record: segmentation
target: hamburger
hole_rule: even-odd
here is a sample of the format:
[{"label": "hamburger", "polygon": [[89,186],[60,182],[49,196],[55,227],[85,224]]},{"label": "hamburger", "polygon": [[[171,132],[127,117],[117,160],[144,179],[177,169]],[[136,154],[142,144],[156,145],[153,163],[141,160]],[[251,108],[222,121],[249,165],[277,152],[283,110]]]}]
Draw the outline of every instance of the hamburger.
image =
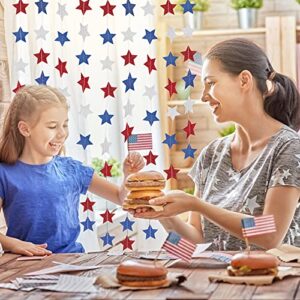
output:
[{"label": "hamburger", "polygon": [[164,266],[159,263],[147,262],[141,262],[133,260],[126,260],[120,264],[117,268],[116,275],[119,283],[125,286],[136,287],[160,287],[164,286],[168,283],[167,276],[168,271]]},{"label": "hamburger", "polygon": [[163,190],[165,186],[165,180],[164,176],[160,173],[156,171],[145,171],[134,173],[128,176],[126,181],[125,186],[130,192],[125,200],[123,204],[123,209],[135,209],[141,207],[149,207],[157,211],[163,210],[163,206],[157,206],[149,205],[149,200],[158,197],[164,196]]},{"label": "hamburger", "polygon": [[277,276],[278,270],[279,260],[274,256],[270,254],[264,253],[238,253],[233,256],[231,262],[230,266],[228,266],[227,271],[230,276],[243,276],[264,275],[272,275]]}]

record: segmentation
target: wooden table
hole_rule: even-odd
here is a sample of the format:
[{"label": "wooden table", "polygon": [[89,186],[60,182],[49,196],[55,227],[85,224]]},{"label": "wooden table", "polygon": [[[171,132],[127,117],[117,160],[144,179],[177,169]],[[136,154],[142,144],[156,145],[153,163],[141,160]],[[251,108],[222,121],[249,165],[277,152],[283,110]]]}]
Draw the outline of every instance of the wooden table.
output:
[{"label": "wooden table", "polygon": [[[224,270],[213,261],[205,259],[194,259],[191,264],[181,263],[176,265],[176,267],[169,267],[170,271],[180,272],[187,276],[188,280],[186,283],[194,289],[194,293],[183,287],[173,287],[161,289],[142,291],[119,291],[115,289],[108,289],[98,295],[67,293],[63,293],[35,290],[30,292],[16,291],[5,289],[0,289],[0,299],[87,299],[194,299],[295,299],[300,300],[300,277],[287,278],[282,281],[278,281],[269,286],[261,286],[257,287],[253,286],[227,284],[221,283],[210,283],[208,279],[208,275],[217,273]],[[115,269],[112,264],[117,266],[121,261],[129,258],[126,256],[109,256],[104,252],[102,253],[78,254],[55,254],[39,261],[16,261],[17,255],[9,254],[5,254],[0,259],[0,282],[7,282],[26,273],[48,267],[53,266],[52,261],[56,261],[84,265],[89,265],[108,264],[111,268],[100,268],[92,271],[88,271],[77,273],[87,276],[95,276],[105,273],[114,273]],[[170,264],[170,261],[163,261],[166,265]]]}]

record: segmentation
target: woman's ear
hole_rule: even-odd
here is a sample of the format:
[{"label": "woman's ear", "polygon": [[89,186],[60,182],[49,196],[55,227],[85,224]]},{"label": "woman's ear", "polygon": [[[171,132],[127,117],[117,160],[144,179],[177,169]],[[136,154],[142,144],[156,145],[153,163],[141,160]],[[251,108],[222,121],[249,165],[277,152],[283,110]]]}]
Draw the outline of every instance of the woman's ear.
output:
[{"label": "woman's ear", "polygon": [[30,128],[28,124],[24,121],[19,121],[18,126],[19,132],[25,137],[29,137],[30,135]]},{"label": "woman's ear", "polygon": [[249,89],[251,86],[252,88],[253,82],[253,77],[251,73],[247,70],[243,70],[239,75],[239,77],[241,88],[246,89],[244,88]]}]

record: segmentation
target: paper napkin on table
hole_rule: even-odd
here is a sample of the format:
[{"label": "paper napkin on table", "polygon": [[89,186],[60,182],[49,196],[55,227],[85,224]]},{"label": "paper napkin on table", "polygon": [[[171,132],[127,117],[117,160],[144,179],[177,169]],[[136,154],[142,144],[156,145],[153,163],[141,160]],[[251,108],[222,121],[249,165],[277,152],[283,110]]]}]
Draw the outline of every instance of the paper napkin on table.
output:
[{"label": "paper napkin on table", "polygon": [[278,257],[280,259],[285,262],[290,262],[295,261],[299,263],[300,263],[300,248],[287,244],[283,244],[279,246],[279,247],[271,249],[267,251],[266,252]]}]

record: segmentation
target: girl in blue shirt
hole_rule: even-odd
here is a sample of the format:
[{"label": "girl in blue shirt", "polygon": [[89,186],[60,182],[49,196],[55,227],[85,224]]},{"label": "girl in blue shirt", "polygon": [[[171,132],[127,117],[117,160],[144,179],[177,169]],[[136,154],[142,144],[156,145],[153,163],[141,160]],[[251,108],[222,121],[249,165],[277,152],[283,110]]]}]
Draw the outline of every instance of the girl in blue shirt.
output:
[{"label": "girl in blue shirt", "polygon": [[[0,142],[0,209],[3,208],[4,214],[8,229],[6,235],[0,235],[0,241],[4,249],[13,253],[31,256],[49,254],[53,252],[84,252],[83,246],[76,241],[81,230],[78,213],[79,199],[80,194],[85,194],[88,190],[121,206],[127,192],[123,185],[119,187],[96,174],[93,169],[69,157],[59,156],[62,151],[64,143],[68,135],[68,107],[66,99],[59,91],[48,86],[28,86],[21,89],[15,96],[9,108],[4,124],[3,133]],[[144,167],[144,162],[142,156],[136,152],[131,152],[126,158],[123,165],[125,178],[131,173],[138,171]]]}]

